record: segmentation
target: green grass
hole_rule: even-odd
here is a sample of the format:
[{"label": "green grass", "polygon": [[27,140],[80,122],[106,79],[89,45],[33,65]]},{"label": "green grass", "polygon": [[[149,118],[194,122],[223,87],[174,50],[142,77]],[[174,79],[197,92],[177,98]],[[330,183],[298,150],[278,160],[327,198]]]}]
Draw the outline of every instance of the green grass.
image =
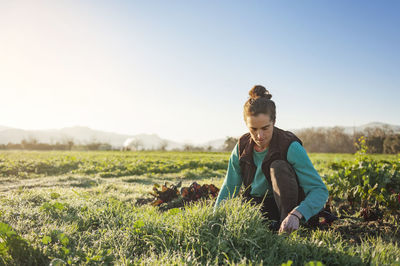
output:
[{"label": "green grass", "polygon": [[[227,201],[214,214],[212,202],[204,202],[163,212],[152,206],[135,206],[136,199],[147,195],[154,183],[183,181],[183,185],[188,185],[192,182],[211,183],[221,187],[230,153],[118,152],[0,152],[0,222],[10,225],[16,236],[7,236],[11,230],[0,227],[0,264],[23,265],[45,265],[57,258],[67,263],[81,265],[113,264],[124,265],[158,265],[185,264],[192,265],[215,264],[256,265],[260,264],[279,265],[290,260],[296,265],[303,265],[310,261],[320,261],[328,265],[375,265],[400,264],[399,238],[391,232],[361,235],[355,242],[347,235],[345,230],[312,230],[304,228],[290,235],[278,235],[270,231],[267,224],[263,221],[257,208],[243,203],[238,199]],[[329,163],[352,158],[339,155],[311,154],[311,158],[323,176],[327,172]],[[398,160],[396,156],[376,157],[383,160]],[[132,169],[143,169],[144,173],[131,174]],[[14,174],[6,174],[9,168],[14,169]],[[348,222],[342,222],[341,227],[350,226]],[[63,164],[66,169],[58,170]]]}]

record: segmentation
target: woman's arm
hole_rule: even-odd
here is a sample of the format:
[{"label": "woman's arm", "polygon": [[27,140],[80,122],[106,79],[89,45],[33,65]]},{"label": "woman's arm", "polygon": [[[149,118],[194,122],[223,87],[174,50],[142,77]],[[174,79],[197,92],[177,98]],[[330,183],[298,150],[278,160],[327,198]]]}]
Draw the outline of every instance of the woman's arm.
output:
[{"label": "woman's arm", "polygon": [[214,207],[214,211],[216,209],[222,200],[229,198],[235,197],[238,193],[242,184],[242,179],[240,174],[241,172],[239,162],[239,156],[238,145],[237,143],[232,152],[229,160],[228,167],[225,179],[218,196]]},{"label": "woman's arm", "polygon": [[306,198],[294,209],[302,214],[306,221],[311,217],[319,212],[324,206],[329,194],[326,186],[323,182],[320,176],[314,167],[305,150],[301,144],[297,142],[293,142],[289,147],[287,155],[287,159],[294,169],[298,177],[300,186],[303,188]]}]

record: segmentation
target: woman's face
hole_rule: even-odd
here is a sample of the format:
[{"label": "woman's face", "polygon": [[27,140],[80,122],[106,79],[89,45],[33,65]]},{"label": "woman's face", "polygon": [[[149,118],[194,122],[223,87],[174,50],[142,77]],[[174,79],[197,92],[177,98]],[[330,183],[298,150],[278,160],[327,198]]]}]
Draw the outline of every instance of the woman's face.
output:
[{"label": "woman's face", "polygon": [[270,120],[270,116],[267,114],[262,114],[262,113],[255,116],[247,116],[246,119],[246,124],[249,129],[250,134],[253,140],[261,151],[267,148],[272,138],[274,124],[275,122]]}]

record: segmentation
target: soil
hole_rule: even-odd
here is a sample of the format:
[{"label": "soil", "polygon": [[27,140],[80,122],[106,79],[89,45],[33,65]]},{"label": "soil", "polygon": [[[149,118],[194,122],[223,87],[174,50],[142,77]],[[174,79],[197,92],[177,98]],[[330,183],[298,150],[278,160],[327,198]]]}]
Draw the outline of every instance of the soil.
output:
[{"label": "soil", "polygon": [[369,236],[380,237],[383,239],[389,239],[395,242],[400,242],[400,228],[394,224],[380,220],[370,221],[366,221],[362,218],[352,218],[343,218],[335,221],[330,225],[320,225],[317,227],[321,230],[332,230],[340,234],[344,240],[347,240],[351,243],[355,243],[360,244],[362,240]]}]

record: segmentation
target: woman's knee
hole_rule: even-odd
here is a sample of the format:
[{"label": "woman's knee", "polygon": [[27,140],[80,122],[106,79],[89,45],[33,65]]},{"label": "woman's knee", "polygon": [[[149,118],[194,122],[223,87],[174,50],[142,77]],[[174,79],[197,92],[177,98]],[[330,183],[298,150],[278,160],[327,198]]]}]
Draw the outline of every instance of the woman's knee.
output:
[{"label": "woman's knee", "polygon": [[287,161],[283,160],[276,160],[272,162],[270,166],[271,169],[282,168],[290,168],[291,166]]},{"label": "woman's knee", "polygon": [[273,178],[276,176],[280,176],[280,178],[290,178],[288,179],[296,178],[295,175],[294,169],[293,168],[287,161],[281,160],[276,160],[272,162],[270,166],[270,170],[271,178]]}]

